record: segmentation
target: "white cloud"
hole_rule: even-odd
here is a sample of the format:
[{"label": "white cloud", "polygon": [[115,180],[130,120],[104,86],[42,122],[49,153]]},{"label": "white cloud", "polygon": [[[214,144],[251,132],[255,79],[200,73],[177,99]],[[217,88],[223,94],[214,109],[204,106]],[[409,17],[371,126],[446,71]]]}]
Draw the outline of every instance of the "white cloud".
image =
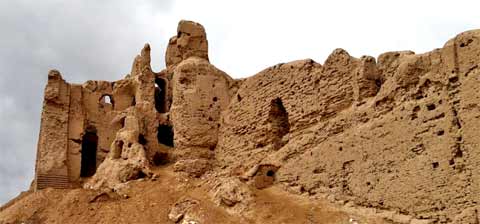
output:
[{"label": "white cloud", "polygon": [[479,27],[480,19],[476,10],[480,4],[476,1],[417,1],[413,0],[399,1],[301,1],[250,1],[192,1],[183,0],[175,2],[172,11],[162,15],[162,25],[173,31],[178,20],[185,19],[198,21],[206,27],[210,46],[210,57],[213,64],[235,77],[251,76],[266,67],[282,62],[305,58],[312,58],[322,63],[334,48],[343,48],[354,56],[359,57],[366,54],[374,56],[387,51],[398,50],[412,50],[419,53],[441,47],[450,38],[462,31]]}]

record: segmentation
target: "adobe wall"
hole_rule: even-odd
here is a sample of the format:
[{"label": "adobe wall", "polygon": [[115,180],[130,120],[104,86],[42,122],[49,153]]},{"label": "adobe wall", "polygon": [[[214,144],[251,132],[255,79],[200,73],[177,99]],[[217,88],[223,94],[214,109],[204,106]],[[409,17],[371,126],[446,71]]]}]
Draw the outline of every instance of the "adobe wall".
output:
[{"label": "adobe wall", "polygon": [[[51,71],[49,75],[49,81],[46,88],[36,167],[37,176],[43,176],[47,179],[55,179],[59,174],[64,179],[57,181],[64,183],[65,187],[77,186],[83,181],[80,174],[82,155],[82,137],[87,132],[95,133],[98,137],[96,160],[97,167],[103,162],[109,152],[117,132],[121,129],[126,115],[125,111],[130,108],[134,108],[141,119],[140,133],[143,137],[145,147],[150,149],[147,154],[149,158],[166,151],[168,147],[157,144],[157,129],[159,122],[168,123],[167,119],[156,111],[154,95],[155,91],[154,78],[165,78],[152,72],[149,68],[150,61],[145,59],[150,50],[148,44],[143,51],[144,57],[137,57],[132,70],[132,74],[121,80],[113,82],[101,81],[88,81],[82,85],[65,83],[58,71]],[[55,183],[37,186],[38,190],[48,186],[56,187]],[[109,97],[112,102],[106,102],[105,97]],[[42,182],[41,178],[37,178],[37,182]],[[136,71],[137,67],[144,67]]]},{"label": "adobe wall", "polygon": [[[256,176],[251,170],[260,165],[273,165],[275,183],[281,184],[291,191],[306,195],[329,194],[339,201],[350,201],[363,206],[396,211],[416,217],[444,222],[469,223],[469,219],[476,219],[475,209],[479,199],[479,153],[478,124],[480,115],[478,86],[480,73],[478,69],[480,52],[479,31],[464,32],[445,44],[444,48],[423,54],[415,54],[411,52],[391,52],[380,55],[377,62],[372,57],[354,58],[342,50],[334,50],[323,66],[310,60],[299,61],[273,66],[246,80],[224,113],[216,155],[217,160],[233,174],[248,179]],[[290,129],[289,133],[282,137],[284,147],[276,148],[271,135],[274,125],[268,115],[272,109],[270,102],[276,98],[280,98],[287,113]]]},{"label": "adobe wall", "polygon": [[[166,68],[158,73],[153,72],[150,66],[150,46],[146,45],[135,59],[130,74],[118,81],[88,81],[82,85],[66,83],[57,71],[50,72],[45,94],[36,165],[36,190],[48,187],[62,188],[80,186],[93,189],[119,190],[126,181],[151,176],[151,167],[171,163],[175,171],[198,177],[210,171],[215,173],[213,181],[219,189],[244,188],[248,185],[261,189],[278,184],[291,192],[313,198],[322,195],[339,202],[351,203],[365,207],[397,212],[411,217],[445,222],[468,223],[477,217],[480,189],[479,152],[480,98],[479,88],[480,30],[465,32],[447,42],[443,48],[420,54],[409,51],[387,52],[376,58],[368,56],[356,58],[341,49],[334,50],[323,65],[309,59],[283,63],[270,67],[251,77],[236,81],[208,61],[208,45],[205,30],[200,24],[188,21],[180,21],[176,36],[171,38],[165,56]],[[98,137],[96,174],[88,178],[80,178],[83,136],[89,131],[95,132]],[[114,100],[111,105],[100,100],[107,94]],[[157,105],[159,96],[164,96],[162,107]],[[162,91],[155,87],[155,83],[162,85]],[[227,186],[231,181],[238,185]]]},{"label": "adobe wall", "polygon": [[37,152],[37,159],[35,169],[35,189],[41,189],[49,186],[53,186],[59,188],[65,188],[69,187],[69,182],[67,165],[68,131],[68,125],[70,101],[70,87],[62,78],[58,71],[53,70],[48,73],[48,81],[44,95],[44,102],[42,110],[42,117]]},{"label": "adobe wall", "polygon": [[[88,81],[81,85],[68,83],[63,80],[59,72],[53,71],[46,89],[37,157],[37,174],[51,180],[54,175],[62,175],[64,187],[76,187],[84,183],[93,188],[110,188],[137,176],[150,175],[150,167],[164,164],[170,161],[179,161],[178,169],[183,169],[181,164],[196,163],[198,159],[203,159],[200,163],[208,165],[217,141],[220,113],[228,104],[232,94],[230,90],[235,83],[232,78],[209,63],[208,58],[208,44],[204,28],[199,24],[187,21],[180,21],[177,35],[171,38],[166,54],[166,69],[156,73],[151,70],[150,46],[146,44],[139,55],[135,57],[130,74],[123,79],[114,82],[102,81]],[[82,149],[87,133],[93,133],[98,139],[96,150],[96,168],[95,175],[82,176]],[[35,188],[58,187],[55,183],[48,183]],[[198,174],[202,174],[209,168],[205,166],[197,170]],[[105,97],[111,98],[111,103],[106,103]],[[41,178],[36,178],[37,182],[42,182]]]}]

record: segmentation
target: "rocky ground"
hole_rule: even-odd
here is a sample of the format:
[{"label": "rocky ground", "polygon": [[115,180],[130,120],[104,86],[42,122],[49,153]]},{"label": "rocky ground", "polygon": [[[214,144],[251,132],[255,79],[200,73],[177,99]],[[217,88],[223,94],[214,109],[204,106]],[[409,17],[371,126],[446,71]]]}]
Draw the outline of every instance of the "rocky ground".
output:
[{"label": "rocky ground", "polygon": [[179,176],[172,172],[171,167],[155,169],[156,179],[141,179],[127,183],[121,195],[116,193],[104,193],[92,190],[78,189],[68,190],[46,189],[35,192],[24,192],[18,198],[2,207],[0,214],[0,223],[4,224],[9,223],[73,223],[186,223],[284,223],[390,223],[378,217],[368,219],[363,210],[349,211],[347,207],[332,203],[325,199],[312,201],[305,197],[291,194],[277,187],[273,187],[260,190],[252,188],[255,198],[248,209],[247,216],[241,216],[233,211],[229,211],[229,207],[222,204],[217,204],[211,196],[213,192],[206,180]]}]

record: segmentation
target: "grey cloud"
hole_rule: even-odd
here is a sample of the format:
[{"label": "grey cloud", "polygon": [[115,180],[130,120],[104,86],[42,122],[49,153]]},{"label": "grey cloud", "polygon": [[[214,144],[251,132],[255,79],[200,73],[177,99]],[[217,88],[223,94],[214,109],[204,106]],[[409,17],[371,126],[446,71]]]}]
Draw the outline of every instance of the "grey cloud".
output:
[{"label": "grey cloud", "polygon": [[83,82],[89,79],[114,80],[120,79],[129,72],[133,59],[147,41],[152,44],[153,67],[159,68],[163,66],[163,51],[170,34],[160,29],[161,21],[153,21],[154,14],[169,12],[174,1],[134,1],[97,1],[90,0],[82,1],[49,1],[0,1],[0,8],[0,122],[0,205],[6,202],[22,190],[26,190],[33,178],[34,166],[43,92],[48,70],[54,68],[60,70],[64,78],[70,82]]}]

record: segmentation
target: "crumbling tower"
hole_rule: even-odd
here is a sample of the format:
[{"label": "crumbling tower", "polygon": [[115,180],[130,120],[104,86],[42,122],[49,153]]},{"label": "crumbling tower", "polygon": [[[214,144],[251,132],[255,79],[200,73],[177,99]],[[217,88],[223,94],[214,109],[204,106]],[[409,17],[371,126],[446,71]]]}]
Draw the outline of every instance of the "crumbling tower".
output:
[{"label": "crumbling tower", "polygon": [[[165,58],[167,68],[157,73],[153,72],[150,65],[150,46],[146,44],[139,55],[135,57],[130,74],[123,79],[111,82],[107,81],[88,81],[82,85],[67,83],[56,69],[49,72],[45,93],[37,155],[35,179],[35,189],[42,189],[47,187],[60,188],[80,187],[85,181],[90,188],[112,187],[116,184],[149,174],[150,167],[163,164],[168,161],[178,161],[177,170],[195,173],[204,172],[208,167],[208,161],[212,156],[211,151],[216,145],[221,109],[227,106],[231,95],[231,87],[234,83],[230,77],[210,64],[208,60],[208,44],[205,31],[200,24],[188,21],[180,21],[176,35],[170,39]],[[199,169],[189,170],[185,169],[186,164],[194,164]]]}]

